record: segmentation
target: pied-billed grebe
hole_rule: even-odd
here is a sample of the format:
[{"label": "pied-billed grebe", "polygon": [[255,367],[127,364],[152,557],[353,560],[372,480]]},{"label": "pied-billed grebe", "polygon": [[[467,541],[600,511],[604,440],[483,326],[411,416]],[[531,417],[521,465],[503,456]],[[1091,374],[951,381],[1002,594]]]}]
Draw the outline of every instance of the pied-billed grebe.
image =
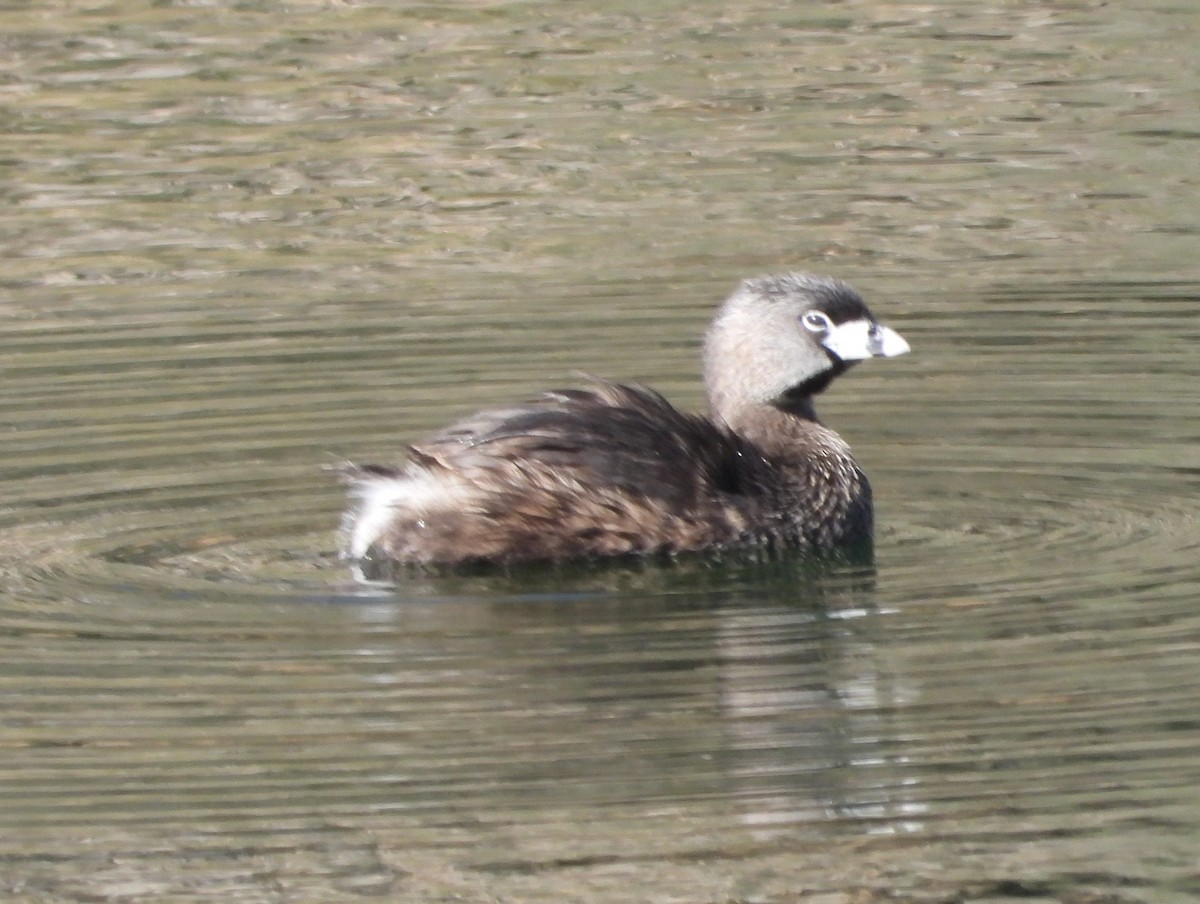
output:
[{"label": "pied-billed grebe", "polygon": [[345,521],[346,556],[357,560],[425,564],[499,563],[758,547],[825,549],[870,541],[873,517],[870,485],[842,438],[818,422],[811,398],[860,359],[901,355],[910,349],[901,335],[877,322],[858,293],[840,281],[810,274],[747,279],[719,309],[704,342],[704,371],[711,412],[708,418],[679,412],[658,394],[644,387],[597,381],[589,388],[552,391],[526,405],[480,412],[411,447],[407,466],[349,465],[346,470],[356,502]]}]

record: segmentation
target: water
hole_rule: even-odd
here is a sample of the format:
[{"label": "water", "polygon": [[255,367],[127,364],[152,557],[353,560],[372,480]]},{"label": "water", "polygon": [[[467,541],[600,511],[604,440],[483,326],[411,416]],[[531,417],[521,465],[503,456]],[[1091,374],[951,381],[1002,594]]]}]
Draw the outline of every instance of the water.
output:
[{"label": "water", "polygon": [[[1200,891],[1200,674],[1197,333],[1196,10],[1182,2],[1135,10],[1095,4],[594,4],[578,10],[539,5],[116,4],[0,10],[3,146],[0,403],[0,890],[12,901],[946,901],[1188,901]],[[699,407],[697,340],[715,305],[741,276],[792,268],[850,279],[915,348],[911,357],[861,365],[822,400],[822,415],[851,442],[877,488],[879,529],[874,569],[801,562],[546,569],[363,585],[335,557],[342,490],[321,467],[344,458],[395,460],[405,442],[474,409],[573,381],[578,370],[651,383],[684,406]]]}]

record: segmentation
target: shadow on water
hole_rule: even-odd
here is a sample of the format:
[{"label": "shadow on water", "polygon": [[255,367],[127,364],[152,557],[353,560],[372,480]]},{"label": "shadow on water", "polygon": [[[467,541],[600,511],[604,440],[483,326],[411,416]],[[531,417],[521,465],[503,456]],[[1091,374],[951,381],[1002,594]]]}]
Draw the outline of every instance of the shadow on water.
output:
[{"label": "shadow on water", "polygon": [[[315,904],[346,900],[824,904],[1028,900],[1099,904],[1197,899],[1200,837],[1200,614],[1197,349],[1196,3],[916,4],[600,4],[573,17],[545,4],[473,4],[213,3],[220,15],[189,14],[189,3],[6,5],[0,13],[5,130],[0,380],[0,897],[25,902],[144,901]],[[477,408],[518,398],[580,368],[651,385],[698,409],[697,344],[715,304],[740,277],[797,267],[850,279],[918,351],[893,368],[862,368],[822,399],[821,415],[849,441],[878,491],[876,563],[782,559],[621,563],[355,581],[333,552],[343,494],[315,471],[331,455],[386,461],[410,439]]]},{"label": "shadow on water", "polygon": [[[597,862],[637,859],[624,841],[615,847],[601,825],[686,817],[724,844],[768,845],[800,833],[823,839],[870,824],[902,832],[922,809],[893,772],[893,756],[874,748],[880,733],[879,710],[904,696],[874,661],[875,569],[865,552],[855,560],[842,556],[744,555],[659,562],[587,563],[433,575],[405,572],[359,613],[380,628],[395,668],[378,681],[413,685],[416,660],[454,665],[457,706],[469,706],[473,728],[499,756],[476,760],[488,778],[485,791],[465,790],[452,808],[484,817],[536,805],[564,820],[585,819],[599,834],[578,846],[602,851]],[[552,864],[538,862],[532,837],[515,850],[476,849],[477,868],[495,872],[541,872]],[[424,711],[420,722],[437,737],[453,737],[443,717]],[[660,839],[642,851],[674,849],[676,842]]]},{"label": "shadow on water", "polygon": [[477,597],[527,603],[540,602],[556,605],[615,598],[637,606],[654,605],[656,600],[680,597],[722,605],[735,604],[742,593],[746,604],[793,605],[818,609],[831,605],[834,584],[841,596],[853,590],[864,593],[872,590],[875,574],[873,545],[865,544],[857,548],[819,555],[790,551],[738,551],[670,557],[638,557],[500,566],[484,564],[428,569],[369,559],[346,567],[358,579],[381,594],[392,594],[398,602],[442,597],[456,600]]}]

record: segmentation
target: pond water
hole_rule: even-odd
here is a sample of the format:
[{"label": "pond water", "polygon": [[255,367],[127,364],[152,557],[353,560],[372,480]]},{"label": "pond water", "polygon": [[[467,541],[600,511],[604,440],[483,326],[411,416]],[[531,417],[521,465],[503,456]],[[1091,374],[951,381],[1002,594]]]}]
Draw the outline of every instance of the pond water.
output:
[{"label": "pond water", "polygon": [[[967,901],[1160,902],[1200,896],[1200,358],[1200,180],[1197,167],[1200,8],[1183,0],[1139,8],[1103,3],[511,3],[133,2],[10,4],[0,11],[0,117],[3,123],[0,297],[0,897],[29,902],[162,901],[930,902]],[[879,527],[873,568],[804,561],[552,568],[362,584],[336,557],[343,490],[324,468],[341,459],[396,461],[407,441],[474,409],[573,381],[580,370],[653,384],[682,406],[701,408],[697,341],[713,309],[740,277],[795,268],[847,278],[914,347],[909,357],[859,366],[822,398],[821,415],[850,441],[876,486]]]}]

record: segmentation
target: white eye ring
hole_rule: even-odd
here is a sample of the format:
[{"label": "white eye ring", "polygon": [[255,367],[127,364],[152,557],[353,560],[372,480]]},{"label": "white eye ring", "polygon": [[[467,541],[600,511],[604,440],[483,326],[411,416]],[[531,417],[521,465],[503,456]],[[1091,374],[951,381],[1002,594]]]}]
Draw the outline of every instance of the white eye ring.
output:
[{"label": "white eye ring", "polygon": [[811,332],[818,333],[826,333],[830,331],[832,327],[832,323],[829,317],[824,313],[818,310],[811,310],[802,314],[801,322],[804,327]]}]

